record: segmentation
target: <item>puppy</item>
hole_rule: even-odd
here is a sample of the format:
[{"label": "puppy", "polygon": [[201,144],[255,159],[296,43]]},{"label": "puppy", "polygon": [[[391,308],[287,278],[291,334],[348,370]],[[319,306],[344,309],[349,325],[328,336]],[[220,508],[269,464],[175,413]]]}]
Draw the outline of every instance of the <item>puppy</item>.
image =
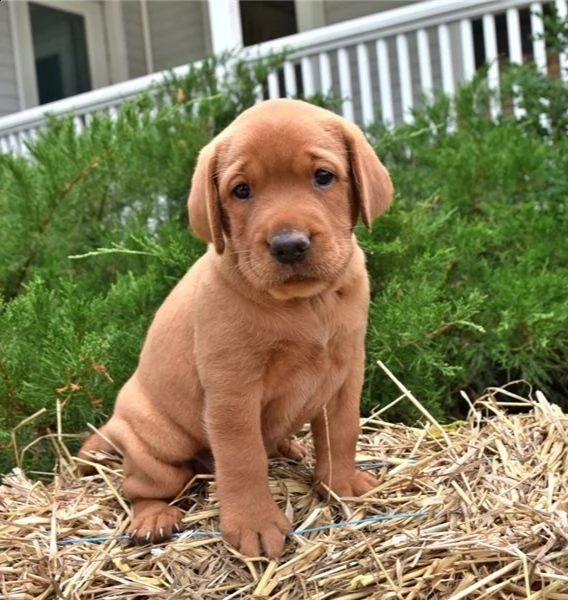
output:
[{"label": "puppy", "polygon": [[220,507],[220,528],[223,538],[246,555],[280,556],[291,524],[272,499],[268,483],[268,456],[301,457],[301,447],[289,438],[307,422],[311,423],[316,457],[314,480],[321,489],[328,487],[341,496],[361,496],[377,484],[371,475],[355,469],[355,454],[359,428],[359,403],[364,374],[364,342],[370,290],[362,251],[352,233],[359,217],[367,227],[390,205],[393,190],[389,174],[357,127],[331,112],[301,101],[280,99],[263,102],[243,112],[231,125],[202,150],[194,174],[189,199],[189,218],[195,233],[210,246],[168,296],[150,326],[137,369],[119,393],[112,418],[82,446],[80,457],[88,458],[92,451],[109,451],[115,446],[123,453],[124,493],[134,506],[130,534],[139,542],[167,539],[179,527],[181,512],[168,504],[196,474],[208,452],[213,454]]}]

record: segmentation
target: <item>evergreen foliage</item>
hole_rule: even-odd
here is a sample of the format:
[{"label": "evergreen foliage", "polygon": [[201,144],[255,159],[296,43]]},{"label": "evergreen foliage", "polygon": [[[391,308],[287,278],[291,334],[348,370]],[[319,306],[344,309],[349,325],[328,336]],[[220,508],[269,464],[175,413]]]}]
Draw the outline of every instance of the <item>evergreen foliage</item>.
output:
[{"label": "evergreen foliage", "polygon": [[[473,392],[522,377],[568,409],[568,240],[568,87],[559,80],[550,81],[530,65],[508,69],[502,88],[526,109],[520,120],[509,110],[495,122],[488,117],[491,98],[482,73],[451,101],[441,94],[425,103],[412,124],[386,130],[379,122],[368,134],[390,170],[398,192],[392,209],[374,224],[372,232],[358,231],[367,256],[373,292],[367,341],[368,365],[363,405],[366,412],[398,395],[375,362],[384,361],[434,415],[443,420],[458,418],[468,409],[460,400],[459,389]],[[170,289],[205,248],[187,231],[186,197],[199,148],[251,103],[268,70],[283,60],[281,56],[258,62],[252,69],[231,55],[207,60],[183,78],[171,76],[166,85],[123,106],[116,117],[97,115],[78,133],[71,119],[52,120],[30,147],[31,159],[0,156],[0,471],[15,465],[11,439],[14,426],[40,409],[48,410],[16,431],[20,447],[55,428],[57,400],[66,432],[84,432],[87,422],[99,424],[109,416],[118,389],[134,369],[148,323]],[[41,469],[49,467],[48,443],[33,445],[24,456],[25,462]],[[418,416],[403,402],[386,413],[386,417],[410,422]],[[554,41],[563,37],[557,20]],[[332,98],[310,99],[328,106]]]}]

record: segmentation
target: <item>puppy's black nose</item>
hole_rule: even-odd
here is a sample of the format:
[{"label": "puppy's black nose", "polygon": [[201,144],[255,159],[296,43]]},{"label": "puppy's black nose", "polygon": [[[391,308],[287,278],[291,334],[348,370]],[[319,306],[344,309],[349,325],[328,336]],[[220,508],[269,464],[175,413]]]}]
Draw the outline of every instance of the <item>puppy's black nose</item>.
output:
[{"label": "puppy's black nose", "polygon": [[293,264],[304,260],[310,247],[310,240],[306,233],[299,231],[283,231],[276,234],[270,239],[268,244],[270,249],[270,253],[275,259],[284,264]]}]

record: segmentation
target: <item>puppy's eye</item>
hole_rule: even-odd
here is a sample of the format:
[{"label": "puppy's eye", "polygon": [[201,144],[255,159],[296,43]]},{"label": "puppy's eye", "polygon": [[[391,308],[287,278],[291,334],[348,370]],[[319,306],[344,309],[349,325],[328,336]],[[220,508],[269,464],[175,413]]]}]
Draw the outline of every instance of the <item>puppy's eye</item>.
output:
[{"label": "puppy's eye", "polygon": [[329,185],[333,182],[335,178],[334,174],[326,170],[322,169],[317,169],[314,174],[314,184],[319,187],[325,187]]},{"label": "puppy's eye", "polygon": [[233,188],[232,193],[234,197],[240,200],[246,200],[250,199],[252,195],[252,191],[249,185],[245,183],[241,183]]}]

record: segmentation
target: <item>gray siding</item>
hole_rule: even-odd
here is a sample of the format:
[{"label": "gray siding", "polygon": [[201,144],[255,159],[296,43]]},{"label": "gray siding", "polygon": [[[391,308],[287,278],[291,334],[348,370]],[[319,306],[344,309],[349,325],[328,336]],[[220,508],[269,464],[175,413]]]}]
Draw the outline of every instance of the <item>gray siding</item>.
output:
[{"label": "gray siding", "polygon": [[7,2],[0,2],[0,116],[20,110],[17,81],[12,39],[10,28],[9,9]]},{"label": "gray siding", "polygon": [[388,10],[409,4],[420,0],[324,0],[324,6],[325,24],[328,25]]},{"label": "gray siding", "polygon": [[168,69],[204,58],[208,51],[206,38],[204,32],[205,22],[202,10],[207,10],[207,5],[203,2],[193,0],[189,1],[169,0],[148,0],[149,18],[153,51],[154,69],[158,71]]},{"label": "gray siding", "polygon": [[130,78],[138,77],[147,74],[142,25],[141,13],[139,0],[129,0],[131,1],[121,2],[123,14],[124,31],[127,55],[128,74]]}]

